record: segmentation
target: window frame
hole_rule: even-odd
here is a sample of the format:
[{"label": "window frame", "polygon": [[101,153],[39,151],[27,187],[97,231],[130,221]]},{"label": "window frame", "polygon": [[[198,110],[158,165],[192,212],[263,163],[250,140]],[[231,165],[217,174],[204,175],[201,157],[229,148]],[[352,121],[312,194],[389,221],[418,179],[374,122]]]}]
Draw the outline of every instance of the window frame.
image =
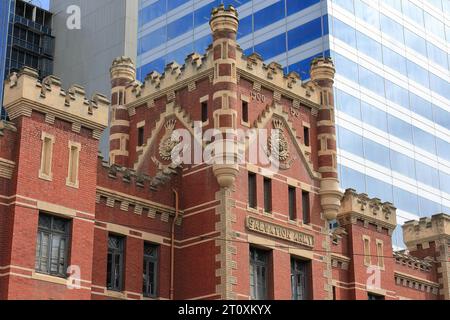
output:
[{"label": "window frame", "polygon": [[[151,243],[145,242],[144,243],[143,266],[144,267],[143,272],[143,296],[149,298],[156,298],[158,295],[158,290],[159,268],[159,245]],[[154,288],[153,293],[149,293],[150,276],[149,278],[150,265],[152,262],[154,265],[154,269],[153,276]],[[155,256],[146,255],[145,250],[146,246],[154,247],[153,248],[155,251]]]},{"label": "window frame", "polygon": [[[110,279],[108,279],[108,272],[107,272],[106,283],[107,290],[119,292],[123,291],[124,285],[124,266],[125,246],[126,238],[121,235],[110,233],[108,234],[107,253],[107,270],[109,266],[111,269],[110,275]],[[117,286],[113,285],[113,279],[115,279],[116,272],[113,267],[116,255],[118,256],[119,262],[119,285]],[[118,249],[109,247],[109,241],[111,237],[113,237],[120,240],[121,248]],[[109,255],[112,255],[111,264],[109,262]]]},{"label": "window frame", "polygon": [[241,113],[242,111],[242,122],[246,124],[250,123],[249,122],[249,105],[248,101],[242,100],[241,106],[242,108]]},{"label": "window frame", "polygon": [[270,214],[271,214],[273,209],[272,192],[272,179],[265,177],[264,178],[263,186],[264,196],[264,212]]},{"label": "window frame", "polygon": [[202,101],[201,104],[201,122],[204,123],[208,122],[209,118],[209,112],[208,101]]},{"label": "window frame", "polygon": [[364,235],[362,236],[363,242],[363,249],[364,257],[363,255],[364,261],[364,265],[367,266],[371,266],[372,262],[371,261],[371,247],[370,249],[371,244],[370,237]]},{"label": "window frame", "polygon": [[294,221],[297,219],[297,203],[296,198],[297,192],[297,188],[293,186],[288,185],[288,212],[289,220]]},{"label": "window frame", "polygon": [[[81,148],[81,144],[76,142],[70,141],[69,140],[68,146],[69,152],[68,167],[68,171],[66,181],[66,185],[70,187],[77,188],[79,187],[79,168]],[[76,155],[74,157],[73,152],[76,152]],[[75,164],[73,163],[74,161],[75,159]],[[74,180],[71,179],[74,178]]]},{"label": "window frame", "polygon": [[[269,297],[269,277],[270,273],[269,266],[269,258],[270,252],[253,247],[250,247],[249,254],[249,261],[250,291],[250,296],[251,300],[267,300]],[[264,274],[264,279],[258,282],[259,273],[257,268],[263,268],[262,271]],[[262,257],[265,259],[258,259],[258,257]],[[262,289],[259,285],[263,285]]]},{"label": "window frame", "polygon": [[[38,226],[36,238],[35,259],[35,272],[41,274],[63,278],[68,278],[67,269],[69,265],[68,260],[70,256],[71,232],[72,220],[67,219],[44,212],[39,212],[38,219]],[[64,238],[65,241],[63,261],[64,261],[62,273],[58,271],[54,272],[51,270],[52,264],[53,239],[55,235],[60,235],[60,243]],[[37,243],[42,243],[42,234],[48,234],[47,257],[47,270],[43,270],[41,266],[42,246]],[[55,219],[56,220],[64,221],[65,225],[65,231],[64,232],[56,230],[53,227]],[[39,225],[40,216],[45,216],[50,218],[50,229]],[[58,266],[59,266],[61,258],[60,252],[61,248],[59,245],[58,250]],[[37,240],[39,236],[40,241]]]},{"label": "window frame", "polygon": [[[42,132],[41,137],[42,142],[41,147],[41,157],[39,173],[39,178],[44,179],[42,180],[52,181],[53,177],[52,167],[53,153],[55,138],[54,136],[46,132]],[[48,142],[48,150],[46,147]],[[48,164],[48,169],[47,167]]]},{"label": "window frame", "polygon": [[[310,192],[306,191],[307,190],[302,190],[302,220],[303,224],[309,224],[311,220],[311,209],[310,200],[311,202],[310,196]],[[304,198],[308,197],[307,198],[307,199]]]},{"label": "window frame", "polygon": [[[257,177],[256,173],[252,172],[248,172],[248,204],[249,208],[253,209],[257,209],[258,205],[257,200]],[[250,190],[254,189],[253,190],[253,191]]]},{"label": "window frame", "polygon": [[[295,257],[291,257],[291,288],[292,300],[307,300],[311,299],[311,282],[310,284],[311,278],[311,261],[307,260],[303,260],[299,258]],[[303,291],[300,295],[300,293],[296,291],[299,286],[298,281],[298,275],[302,274],[304,278],[303,279]],[[297,267],[301,264],[301,268]],[[299,298],[302,297],[302,299]]]},{"label": "window frame", "polygon": [[145,137],[144,139],[145,133],[144,126],[142,125],[137,128],[137,146],[138,148],[143,146],[145,142]]}]

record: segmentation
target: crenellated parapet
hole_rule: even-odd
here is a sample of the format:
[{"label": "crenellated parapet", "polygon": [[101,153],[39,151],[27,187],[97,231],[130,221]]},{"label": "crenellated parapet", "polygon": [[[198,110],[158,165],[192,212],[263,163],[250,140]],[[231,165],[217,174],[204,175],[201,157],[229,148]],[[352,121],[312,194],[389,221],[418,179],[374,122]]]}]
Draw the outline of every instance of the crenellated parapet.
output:
[{"label": "crenellated parapet", "polygon": [[403,230],[404,241],[411,254],[418,257],[425,256],[433,256],[437,263],[437,269],[439,284],[439,294],[446,300],[450,300],[450,216],[446,214],[442,213],[428,217],[424,217],[417,221],[408,221],[402,226]]},{"label": "crenellated parapet", "polygon": [[393,253],[393,257],[394,257],[396,263],[407,267],[416,270],[418,270],[426,272],[430,272],[433,266],[432,264],[433,260],[429,258],[420,259],[410,255],[406,250],[402,250],[404,251],[398,251]]},{"label": "crenellated parapet", "polygon": [[121,180],[123,182],[127,184],[133,184],[137,187],[150,190],[151,191],[158,191],[158,189],[171,181],[173,177],[177,175],[180,167],[175,165],[171,165],[164,167],[159,168],[154,176],[150,176],[137,171],[127,167],[123,167],[118,165],[113,164],[111,165],[105,162],[102,162],[102,166],[104,170],[107,170],[108,177],[117,181]]},{"label": "crenellated parapet", "polygon": [[352,224],[356,224],[358,220],[363,222],[366,227],[369,224],[376,225],[379,231],[383,228],[388,230],[389,234],[391,234],[397,225],[396,218],[396,209],[390,202],[383,202],[379,199],[375,198],[369,198],[365,193],[358,194],[354,189],[347,189],[341,201],[341,207],[337,218],[341,226]]},{"label": "crenellated parapet", "polygon": [[443,243],[450,238],[450,216],[446,214],[438,214],[431,217],[424,217],[417,221],[408,221],[402,226],[403,230],[404,242],[410,250],[417,250],[417,245],[421,245],[425,249],[429,247],[429,243],[432,242],[442,240]]},{"label": "crenellated parapet", "polygon": [[316,114],[320,103],[320,97],[319,92],[311,81],[306,82],[302,81],[299,73],[292,71],[286,75],[281,65],[275,62],[265,64],[263,59],[258,53],[253,53],[248,56],[243,55],[242,51],[237,60],[238,73],[239,77],[255,82],[269,89],[275,89],[281,93],[281,94],[294,100],[298,100],[303,104],[315,110]]},{"label": "crenellated parapet", "polygon": [[37,71],[31,68],[25,67],[18,73],[14,73],[10,74],[5,84],[4,105],[10,119],[13,120],[21,116],[26,116],[30,117],[33,111],[37,111],[45,114],[47,122],[53,123],[55,118],[58,118],[72,123],[74,128],[79,128],[84,127],[93,130],[93,137],[99,139],[102,132],[108,124],[109,100],[103,95],[96,93],[90,100],[86,98],[83,87],[75,85],[66,90],[61,87],[61,82],[56,76],[49,76],[39,81]]},{"label": "crenellated parapet", "polygon": [[153,100],[166,95],[169,102],[173,96],[173,92],[189,86],[190,84],[209,76],[213,74],[213,62],[211,54],[202,55],[197,53],[191,53],[185,60],[184,64],[180,65],[175,62],[167,64],[162,75],[154,70],[146,76],[144,83],[134,82],[127,86],[127,94],[128,98],[127,103],[130,107],[136,107],[143,104],[141,103],[148,100]]}]

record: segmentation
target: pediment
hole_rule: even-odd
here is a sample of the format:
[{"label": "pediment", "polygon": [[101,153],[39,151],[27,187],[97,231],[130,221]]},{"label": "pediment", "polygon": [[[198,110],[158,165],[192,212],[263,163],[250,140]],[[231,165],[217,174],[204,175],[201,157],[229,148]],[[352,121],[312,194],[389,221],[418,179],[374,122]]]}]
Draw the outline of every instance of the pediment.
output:
[{"label": "pediment", "polygon": [[[269,133],[274,129],[278,129],[280,133],[279,138],[280,145],[280,150],[273,152],[278,158],[280,170],[289,170],[296,161],[301,162],[311,179],[319,179],[321,174],[315,171],[311,162],[309,152],[305,146],[297,137],[296,131],[291,122],[287,113],[283,111],[282,106],[276,103],[268,106],[253,124],[254,129],[267,129]],[[268,154],[271,150],[267,150]],[[270,148],[270,141],[268,145]],[[270,138],[270,133],[268,135]]]}]

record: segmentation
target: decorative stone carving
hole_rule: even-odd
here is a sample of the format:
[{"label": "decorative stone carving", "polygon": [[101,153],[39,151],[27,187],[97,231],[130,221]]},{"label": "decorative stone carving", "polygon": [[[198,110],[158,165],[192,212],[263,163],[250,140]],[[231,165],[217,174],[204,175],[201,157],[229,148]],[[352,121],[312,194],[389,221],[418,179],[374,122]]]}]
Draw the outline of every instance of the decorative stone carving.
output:
[{"label": "decorative stone carving", "polygon": [[[290,156],[289,145],[288,141],[284,133],[284,124],[282,120],[278,119],[273,119],[273,125],[274,129],[278,130],[278,135],[272,132],[272,136],[269,140],[269,150],[273,156],[274,156],[281,162],[286,162]],[[272,141],[276,142],[276,146],[272,146]]]},{"label": "decorative stone carving", "polygon": [[166,122],[165,127],[166,131],[165,134],[161,140],[159,147],[159,154],[162,159],[166,161],[171,161],[171,153],[173,149],[177,144],[177,142],[172,140],[172,135],[174,128],[176,124],[176,121],[177,120],[173,119]]}]

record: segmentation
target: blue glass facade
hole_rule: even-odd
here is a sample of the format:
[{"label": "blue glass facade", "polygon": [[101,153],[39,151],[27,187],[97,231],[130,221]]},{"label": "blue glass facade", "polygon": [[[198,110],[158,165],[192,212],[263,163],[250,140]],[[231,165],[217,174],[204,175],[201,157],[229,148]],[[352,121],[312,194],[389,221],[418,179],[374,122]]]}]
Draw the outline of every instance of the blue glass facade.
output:
[{"label": "blue glass facade", "polygon": [[212,8],[222,3],[226,5],[233,5],[239,10],[240,24],[238,35],[239,43],[246,54],[257,52],[266,60],[276,60],[285,66],[287,71],[296,70],[304,77],[308,77],[309,63],[317,55],[329,54],[328,45],[324,36],[328,34],[328,17],[325,13],[326,2],[318,0],[266,0],[262,1],[242,0],[217,0],[213,1],[183,0],[141,0],[140,4],[138,40],[138,77],[142,79],[153,70],[162,71],[167,63],[173,61],[184,62],[184,58],[191,52],[204,52],[206,48],[212,41],[208,24]]},{"label": "blue glass facade", "polygon": [[5,64],[7,43],[8,29],[8,24],[10,7],[13,7],[13,1],[8,0],[6,1],[1,1],[0,4],[0,110],[2,109],[3,93],[4,84],[5,72],[6,65]]},{"label": "blue glass facade", "polygon": [[[333,56],[336,66],[336,111],[338,130],[338,159],[342,188],[352,187],[371,196],[394,202],[398,209],[398,223],[441,212],[450,212],[450,0],[252,0],[219,1],[203,0],[141,0],[139,17],[138,76],[141,80],[152,70],[163,71],[165,64],[172,61],[182,64],[186,55],[194,51],[203,52],[211,41],[208,24],[210,9],[221,3],[237,6],[240,15],[239,42],[245,53],[258,52],[268,62],[274,60],[282,64],[286,72],[296,71],[305,79],[309,78],[309,63],[316,56]],[[394,237],[394,244],[402,246],[401,228],[397,228]]]}]

